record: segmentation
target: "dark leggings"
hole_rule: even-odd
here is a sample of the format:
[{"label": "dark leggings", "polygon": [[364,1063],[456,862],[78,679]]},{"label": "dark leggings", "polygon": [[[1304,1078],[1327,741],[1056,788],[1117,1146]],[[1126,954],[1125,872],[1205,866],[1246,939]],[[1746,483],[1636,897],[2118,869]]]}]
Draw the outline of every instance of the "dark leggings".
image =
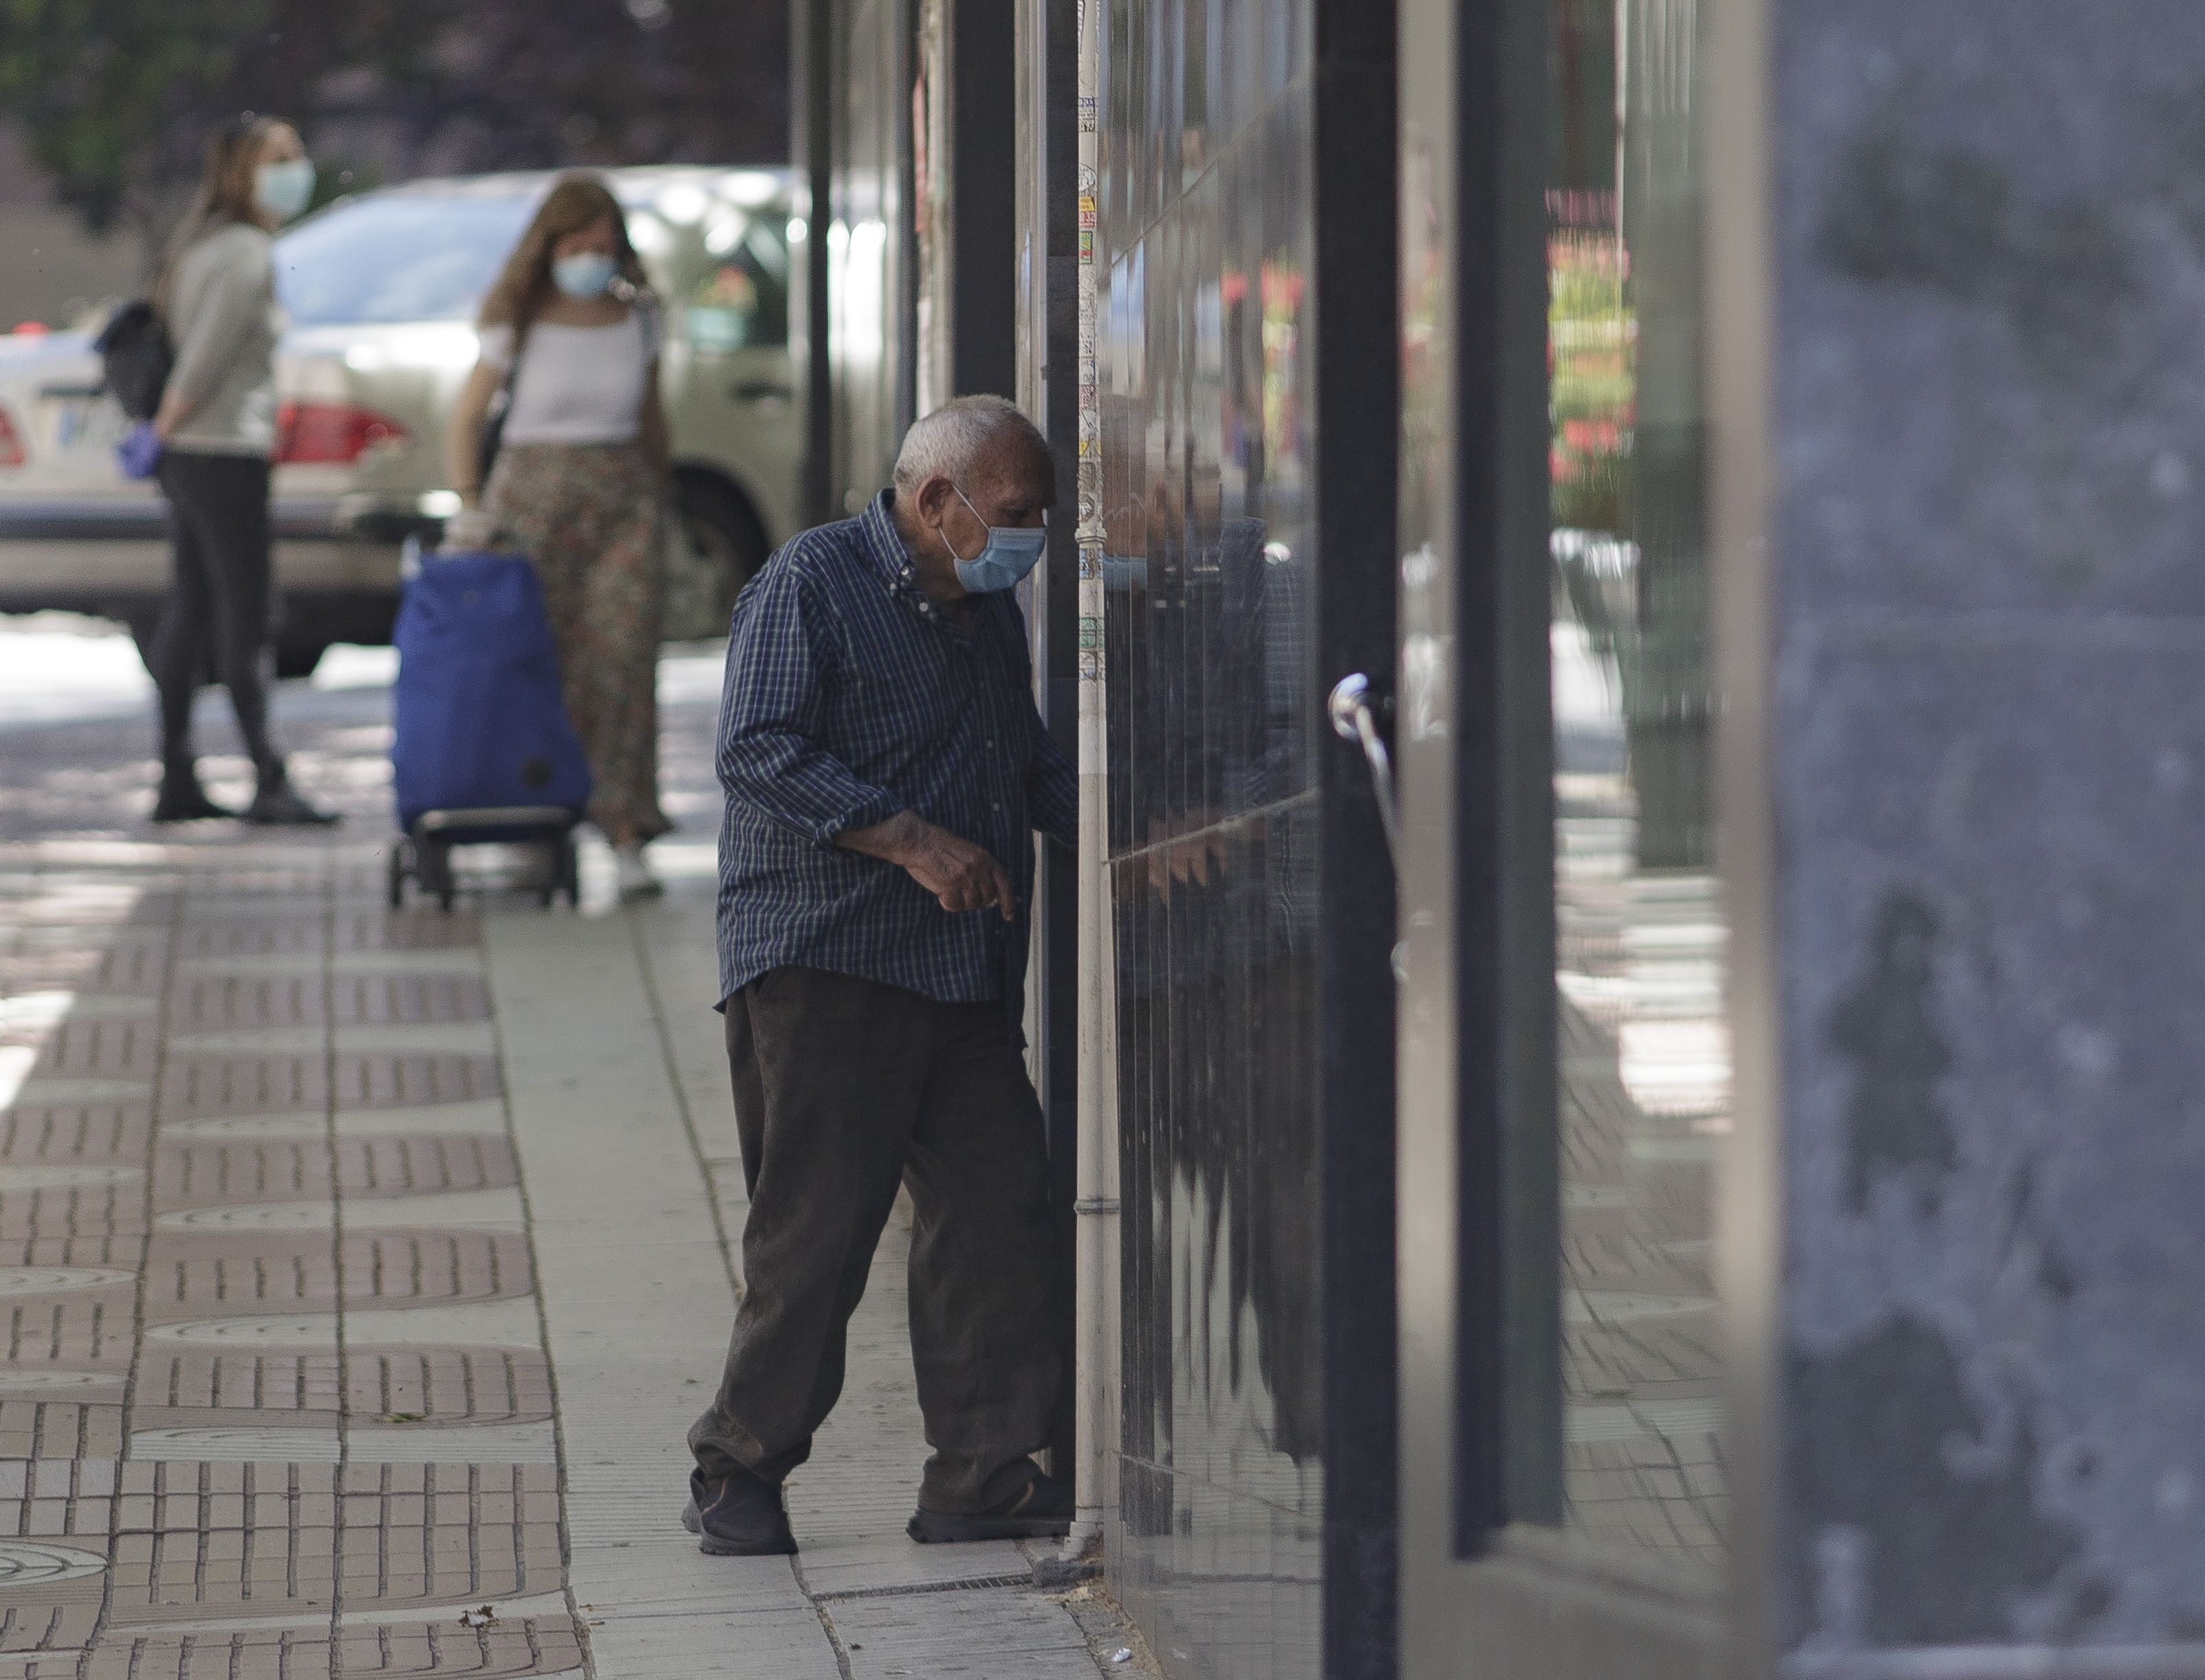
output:
[{"label": "dark leggings", "polygon": [[241,736],[257,769],[265,771],[277,762],[268,735],[264,654],[268,644],[271,591],[268,460],[258,457],[172,452],[163,456],[158,477],[169,502],[174,572],[151,662],[159,694],[163,765],[173,771],[192,763],[191,713],[199,674],[209,665],[229,692]]}]

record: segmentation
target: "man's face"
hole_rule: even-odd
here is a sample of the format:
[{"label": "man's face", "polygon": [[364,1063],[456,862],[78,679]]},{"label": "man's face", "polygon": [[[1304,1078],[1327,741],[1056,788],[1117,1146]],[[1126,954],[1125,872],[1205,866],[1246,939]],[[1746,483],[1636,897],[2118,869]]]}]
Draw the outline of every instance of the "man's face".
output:
[{"label": "man's face", "polygon": [[964,484],[954,484],[947,478],[931,479],[921,489],[919,518],[948,546],[943,557],[975,558],[985,546],[989,527],[1035,528],[1043,525],[1043,514],[1055,500],[1055,473],[1048,452],[1033,440],[1013,431],[998,436],[976,460]]}]

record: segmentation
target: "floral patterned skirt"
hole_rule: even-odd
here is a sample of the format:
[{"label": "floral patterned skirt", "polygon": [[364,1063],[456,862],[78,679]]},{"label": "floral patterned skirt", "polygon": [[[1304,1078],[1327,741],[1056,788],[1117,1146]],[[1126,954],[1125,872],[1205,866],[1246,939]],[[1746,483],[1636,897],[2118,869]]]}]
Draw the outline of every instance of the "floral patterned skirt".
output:
[{"label": "floral patterned skirt", "polygon": [[501,449],[484,493],[484,506],[534,562],[559,654],[565,705],[588,758],[594,783],[589,815],[615,846],[642,843],[669,830],[658,801],[656,678],[663,603],[664,509],[660,488],[639,444],[514,443]]}]

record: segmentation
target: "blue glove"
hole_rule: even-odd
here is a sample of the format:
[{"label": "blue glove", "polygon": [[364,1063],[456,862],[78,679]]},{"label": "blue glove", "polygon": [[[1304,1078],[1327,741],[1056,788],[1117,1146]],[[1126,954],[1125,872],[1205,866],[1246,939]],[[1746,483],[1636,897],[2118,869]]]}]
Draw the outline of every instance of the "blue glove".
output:
[{"label": "blue glove", "polygon": [[134,425],[116,446],[115,453],[121,469],[126,478],[137,482],[150,478],[157,473],[163,453],[161,443],[151,422],[140,422]]}]

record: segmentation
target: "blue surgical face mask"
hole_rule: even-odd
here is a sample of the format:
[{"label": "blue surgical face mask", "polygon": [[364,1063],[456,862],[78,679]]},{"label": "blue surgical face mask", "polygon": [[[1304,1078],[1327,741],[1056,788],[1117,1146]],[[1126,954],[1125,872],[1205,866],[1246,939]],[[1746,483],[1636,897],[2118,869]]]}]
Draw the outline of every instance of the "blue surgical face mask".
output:
[{"label": "blue surgical face mask", "polygon": [[591,252],[574,254],[554,259],[551,274],[557,289],[569,297],[581,301],[601,297],[607,292],[618,271],[617,260],[611,255]]},{"label": "blue surgical face mask", "polygon": [[265,213],[287,222],[301,213],[311,202],[316,181],[315,168],[310,159],[300,157],[259,164],[255,172],[254,195],[256,205]]},{"label": "blue surgical face mask", "polygon": [[[987,540],[979,554],[969,560],[958,556],[943,531],[942,539],[952,555],[959,582],[968,592],[984,593],[1010,590],[1025,579],[1037,565],[1045,549],[1047,532],[1042,528],[989,526]],[[960,490],[956,492],[978,519],[978,511]]]}]

